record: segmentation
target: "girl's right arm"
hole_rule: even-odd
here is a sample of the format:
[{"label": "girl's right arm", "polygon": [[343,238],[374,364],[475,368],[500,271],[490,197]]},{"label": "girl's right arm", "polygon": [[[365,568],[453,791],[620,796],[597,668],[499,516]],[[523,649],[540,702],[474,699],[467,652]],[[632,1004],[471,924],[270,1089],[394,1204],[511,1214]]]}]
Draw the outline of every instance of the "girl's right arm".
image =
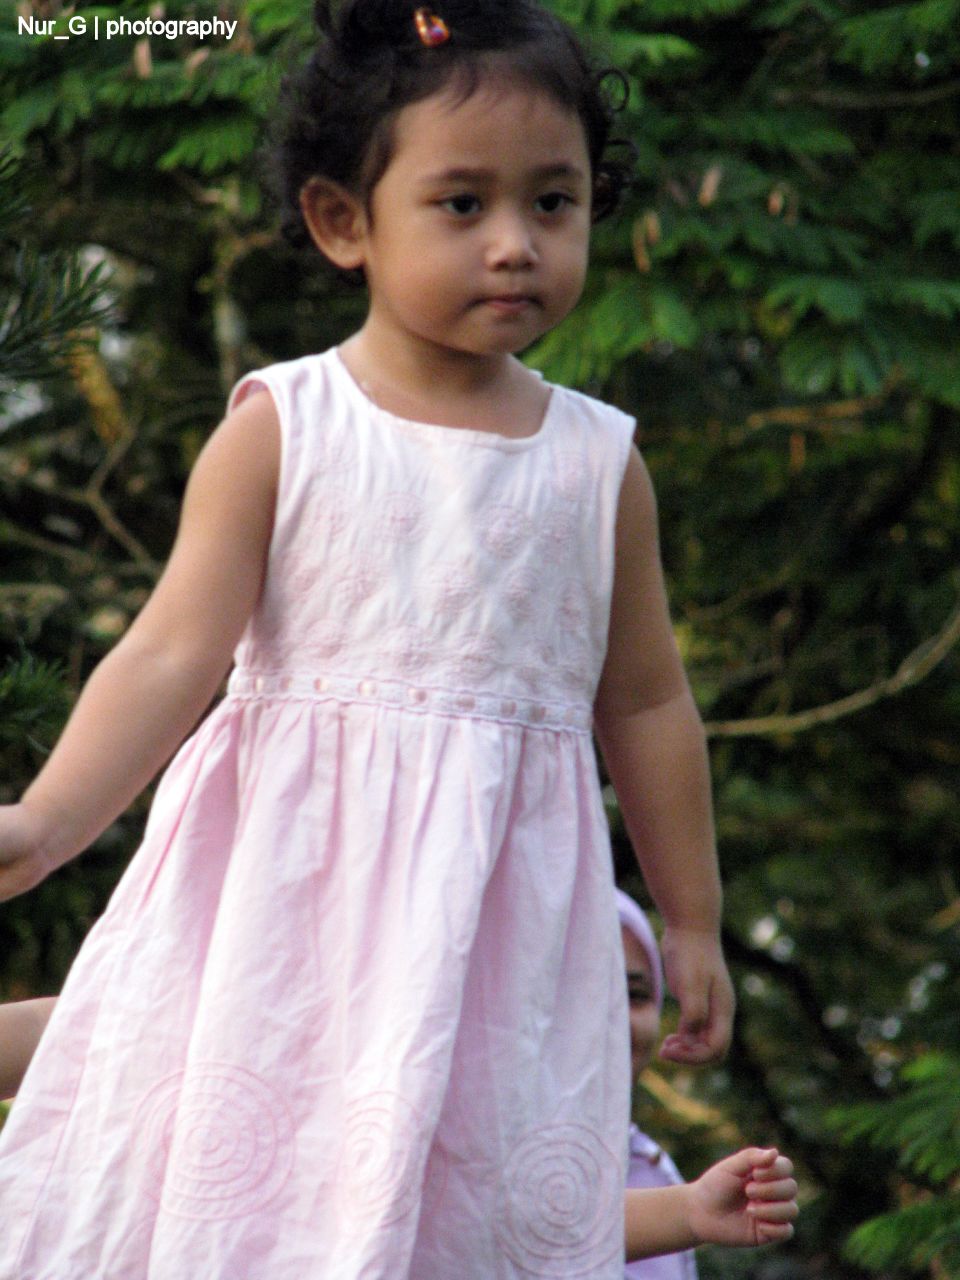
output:
[{"label": "girl's right arm", "polygon": [[56,1002],[55,997],[46,997],[4,1004],[0,1004],[0,1100],[15,1097]]},{"label": "girl's right arm", "polygon": [[50,759],[18,804],[0,808],[0,901],[26,891],[93,841],[132,801],[176,749],[210,703],[229,665],[231,655],[261,592],[272,527],[279,468],[279,424],[271,396],[262,391],[250,397],[221,424],[200,455],[187,486],[178,534],[171,557],[153,595],[123,638],[93,672]]}]

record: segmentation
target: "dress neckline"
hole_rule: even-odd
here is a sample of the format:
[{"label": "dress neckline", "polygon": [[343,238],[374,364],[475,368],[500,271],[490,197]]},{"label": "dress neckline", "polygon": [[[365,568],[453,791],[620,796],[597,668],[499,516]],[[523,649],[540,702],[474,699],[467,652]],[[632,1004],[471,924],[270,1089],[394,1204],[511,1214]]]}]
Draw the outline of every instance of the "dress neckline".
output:
[{"label": "dress neckline", "polygon": [[[374,417],[396,427],[407,434],[418,435],[434,440],[447,439],[451,443],[461,443],[509,451],[520,451],[538,446],[547,435],[553,423],[558,399],[558,388],[548,383],[549,396],[538,429],[530,435],[515,437],[475,428],[451,426],[409,419],[393,413],[379,405],[358,382],[347,366],[337,346],[328,353],[332,358],[332,363],[351,398],[362,405]],[[537,370],[531,370],[538,377],[542,376]]]}]

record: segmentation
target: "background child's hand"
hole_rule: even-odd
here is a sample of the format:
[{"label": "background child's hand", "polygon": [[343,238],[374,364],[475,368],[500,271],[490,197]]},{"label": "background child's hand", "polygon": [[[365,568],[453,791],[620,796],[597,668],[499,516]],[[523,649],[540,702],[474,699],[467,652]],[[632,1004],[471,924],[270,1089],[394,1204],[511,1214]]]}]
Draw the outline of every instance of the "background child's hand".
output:
[{"label": "background child's hand", "polygon": [[691,1195],[690,1226],[696,1237],[703,1243],[747,1247],[786,1241],[793,1236],[793,1222],[798,1213],[797,1190],[792,1163],[774,1149],[748,1148],[715,1164],[688,1187]]},{"label": "background child's hand", "polygon": [[17,1094],[27,1069],[56,1003],[55,998],[47,997],[16,1002],[0,1004],[0,1099],[12,1098]]},{"label": "background child's hand", "polygon": [[660,1050],[660,1057],[677,1062],[697,1065],[722,1059],[729,1048],[735,1004],[733,989],[717,934],[674,929],[667,926],[661,945],[667,982],[680,1005],[680,1020],[676,1032],[665,1037]]},{"label": "background child's hand", "polygon": [[9,899],[27,891],[43,880],[52,868],[42,851],[41,824],[37,816],[22,804],[0,806],[0,902]]}]

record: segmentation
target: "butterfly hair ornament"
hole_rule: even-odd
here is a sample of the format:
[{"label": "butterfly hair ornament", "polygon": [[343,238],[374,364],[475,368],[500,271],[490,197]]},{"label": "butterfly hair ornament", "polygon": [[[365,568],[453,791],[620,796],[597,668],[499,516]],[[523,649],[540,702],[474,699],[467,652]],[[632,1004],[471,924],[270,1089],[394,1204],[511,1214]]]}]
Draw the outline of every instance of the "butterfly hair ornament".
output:
[{"label": "butterfly hair ornament", "polygon": [[450,38],[450,31],[443,19],[434,13],[427,7],[419,7],[414,14],[414,20],[419,38],[426,47],[437,47],[447,42]]}]

